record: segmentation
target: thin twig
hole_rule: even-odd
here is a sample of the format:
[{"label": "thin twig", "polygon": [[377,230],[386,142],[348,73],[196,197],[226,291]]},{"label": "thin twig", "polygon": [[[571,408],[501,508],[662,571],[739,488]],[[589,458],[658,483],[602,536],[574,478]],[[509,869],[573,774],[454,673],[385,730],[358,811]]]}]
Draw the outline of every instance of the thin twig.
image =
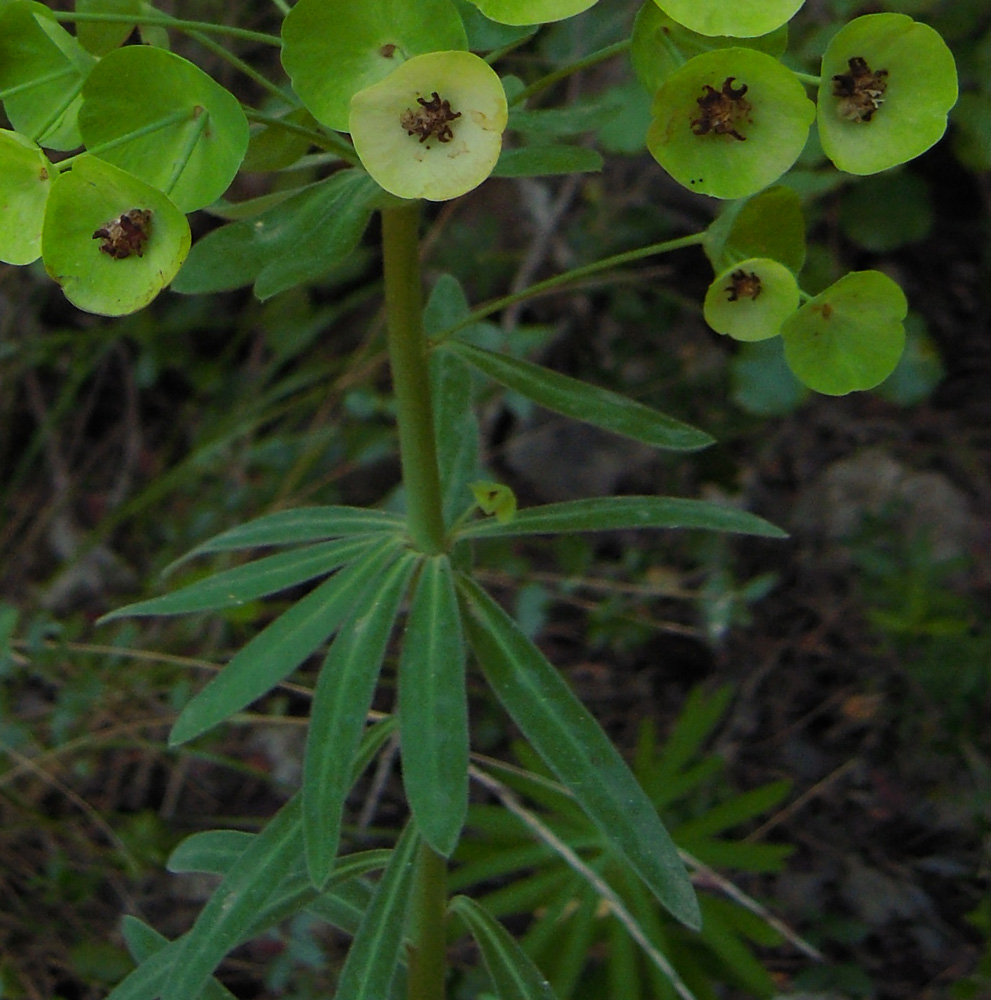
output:
[{"label": "thin twig", "polygon": [[577,853],[548,828],[534,813],[527,809],[510,789],[475,766],[470,766],[469,770],[472,777],[495,794],[507,809],[522,820],[540,840],[553,849],[568,865],[585,879],[598,893],[616,918],[644,951],[647,956],[668,979],[678,995],[685,1000],[696,1000],[695,996],[681,979],[668,960],[647,937],[621,899],[603,878],[580,859]]}]

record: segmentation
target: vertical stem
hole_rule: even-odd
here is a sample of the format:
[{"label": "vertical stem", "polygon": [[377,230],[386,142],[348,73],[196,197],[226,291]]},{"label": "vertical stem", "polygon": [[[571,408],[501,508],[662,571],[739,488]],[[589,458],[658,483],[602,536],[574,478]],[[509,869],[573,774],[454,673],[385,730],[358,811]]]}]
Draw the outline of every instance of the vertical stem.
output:
[{"label": "vertical stem", "polygon": [[418,254],[419,202],[381,210],[388,348],[396,403],[401,465],[406,495],[410,535],[421,551],[431,555],[444,550],[444,531],[433,414],[431,403],[426,340],[423,332],[421,281]]},{"label": "vertical stem", "polygon": [[445,922],[447,900],[446,881],[446,860],[422,842],[416,859],[411,904],[411,944],[408,955],[407,986],[407,1000],[443,1000],[445,991],[446,949]]}]

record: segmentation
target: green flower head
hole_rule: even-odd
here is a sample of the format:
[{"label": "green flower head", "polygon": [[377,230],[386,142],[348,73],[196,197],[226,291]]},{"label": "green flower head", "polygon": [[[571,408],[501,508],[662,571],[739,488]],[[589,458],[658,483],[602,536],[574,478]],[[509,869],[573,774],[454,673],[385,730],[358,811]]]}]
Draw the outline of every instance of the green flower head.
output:
[{"label": "green flower head", "polygon": [[818,101],[818,126],[823,149],[839,169],[860,175],[876,173],[916,157],[940,139],[946,128],[948,112],[958,97],[957,77],[953,56],[937,31],[903,14],[883,13],[859,17],[837,32],[824,54]]},{"label": "green flower head", "polygon": [[498,75],[479,57],[464,51],[432,52],[408,60],[382,81],[355,94],[351,102],[350,129],[355,148],[366,170],[383,189],[400,198],[445,201],[474,189],[488,177],[498,160],[508,116],[507,99]]},{"label": "green flower head", "polygon": [[697,192],[724,199],[744,198],[771,184],[793,165],[804,146],[816,110],[793,73],[771,56],[747,47],[720,48],[694,57],[672,74],[656,93],[652,110],[653,120],[647,135],[647,148],[664,169],[685,186]]}]

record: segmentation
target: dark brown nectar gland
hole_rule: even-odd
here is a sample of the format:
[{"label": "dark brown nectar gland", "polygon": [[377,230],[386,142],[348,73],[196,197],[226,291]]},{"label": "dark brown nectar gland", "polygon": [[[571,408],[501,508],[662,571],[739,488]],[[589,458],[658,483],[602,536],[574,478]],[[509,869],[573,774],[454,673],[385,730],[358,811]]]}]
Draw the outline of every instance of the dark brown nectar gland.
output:
[{"label": "dark brown nectar gland", "polygon": [[144,209],[131,209],[120,216],[107,222],[93,233],[93,239],[101,239],[100,251],[117,260],[124,259],[133,255],[143,256],[145,243],[150,238],[152,211]]},{"label": "dark brown nectar gland", "polygon": [[704,85],[704,95],[696,100],[702,114],[690,123],[694,134],[700,136],[709,134],[728,135],[740,141],[745,141],[746,137],[739,132],[736,125],[742,121],[753,122],[749,116],[753,106],[744,97],[748,90],[748,86],[744,84],[737,88],[732,87],[735,77],[726,77],[719,92],[709,85]]},{"label": "dark brown nectar gland", "polygon": [[408,135],[418,135],[420,143],[424,143],[433,136],[441,143],[446,143],[454,139],[450,123],[461,117],[461,113],[452,111],[449,101],[441,99],[435,90],[428,101],[422,97],[416,99],[420,108],[408,108],[400,116],[400,124],[406,130]]},{"label": "dark brown nectar gland", "polygon": [[731,284],[725,288],[728,294],[728,301],[734,302],[744,298],[757,299],[762,292],[762,283],[760,278],[754,271],[748,274],[740,268],[730,274]]},{"label": "dark brown nectar gland", "polygon": [[884,95],[887,88],[888,69],[872,71],[864,58],[858,56],[848,59],[849,73],[835,75],[832,79],[832,95],[839,98],[838,111],[841,117],[854,122],[863,123],[870,122],[875,113],[884,101]]}]

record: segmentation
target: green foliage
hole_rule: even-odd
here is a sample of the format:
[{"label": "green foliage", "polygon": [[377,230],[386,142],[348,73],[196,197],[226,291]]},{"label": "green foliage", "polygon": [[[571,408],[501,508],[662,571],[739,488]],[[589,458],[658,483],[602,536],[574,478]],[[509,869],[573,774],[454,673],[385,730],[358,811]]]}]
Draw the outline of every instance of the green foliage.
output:
[{"label": "green foliage", "polygon": [[[275,0],[282,34],[172,17],[133,0],[80,0],[74,13],[57,13],[32,0],[0,1],[0,94],[11,128],[0,133],[0,257],[15,265],[41,261],[73,306],[110,317],[138,313],[169,285],[187,296],[251,286],[268,311],[272,358],[263,389],[226,382],[225,365],[246,334],[212,318],[234,344],[204,379],[233,399],[232,414],[197,442],[188,463],[219,454],[276,417],[299,393],[315,396],[340,373],[310,359],[317,337],[345,307],[311,305],[308,285],[358,282],[357,302],[378,291],[361,274],[373,253],[360,245],[374,212],[382,217],[386,344],[394,395],[353,390],[341,408],[362,406],[396,421],[404,489],[390,501],[397,513],[332,504],[280,511],[222,530],[239,501],[219,491],[189,557],[218,556],[215,570],[168,594],[146,597],[103,619],[225,612],[241,647],[195,696],[175,685],[171,748],[189,743],[244,712],[318,657],[300,789],[255,835],[226,830],[197,833],[170,856],[169,868],[221,876],[190,930],[171,941],[131,917],[123,934],[137,966],[110,994],[112,1000],[230,996],[213,974],[233,948],[301,914],[354,936],[336,988],[338,997],[387,998],[407,980],[410,996],[434,996],[443,978],[446,916],[474,937],[496,992],[524,997],[580,996],[588,951],[598,939],[610,945],[602,994],[713,997],[717,980],[768,997],[774,986],[749,944],[775,945],[780,931],[759,906],[696,894],[688,868],[720,881],[708,866],[773,872],[787,852],[727,836],[783,799],[783,783],[735,795],[713,786],[722,764],[702,751],[730,696],[694,694],[662,749],[645,727],[632,769],[528,634],[483,588],[473,566],[475,544],[537,535],[673,529],[782,538],[784,533],[752,512],[688,497],[623,495],[517,507],[515,493],[487,479],[476,408],[493,383],[520,406],[535,405],[650,447],[683,453],[711,445],[711,435],[638,400],[533,362],[487,318],[543,294],[666,252],[702,246],[715,273],[702,309],[712,328],[741,342],[780,339],[786,364],[804,385],[831,395],[874,387],[893,371],[903,350],[906,297],[880,270],[850,273],[813,297],[798,285],[806,254],[802,180],[785,176],[807,151],[816,113],[824,153],[849,174],[874,173],[917,156],[940,138],[958,91],[954,62],[937,31],[900,14],[868,15],[836,31],[816,79],[783,59],[798,0],[648,0],[627,40],[612,12],[590,0],[426,0],[422,3]],[[459,282],[442,273],[423,309],[419,200],[451,201],[493,177],[524,178],[600,171],[609,153],[647,151],[688,190],[727,202],[706,229],[660,243],[618,239],[616,252],[472,309]],[[399,744],[409,821],[388,852],[351,851],[342,823],[358,776],[392,736]],[[467,671],[472,668],[524,737],[523,769],[471,769]],[[566,109],[545,106],[557,83],[629,48],[647,98],[632,102],[628,87]],[[350,455],[391,453],[383,432],[341,446],[336,428],[299,439],[285,431],[259,443],[252,459],[274,470],[313,463],[328,441]],[[478,847],[462,840],[466,819],[491,839],[458,873],[462,882],[538,868],[528,888],[512,882],[483,903],[445,893],[445,859]],[[169,47],[176,33],[225,60],[264,97],[256,107]],[[718,640],[735,610],[764,591],[768,576],[736,589],[724,573],[711,575],[708,633]],[[74,960],[99,980],[116,975],[117,954],[81,943]],[[384,723],[367,725],[376,689],[395,665],[399,699]],[[165,849],[159,828],[136,820],[122,825],[121,843],[147,841],[144,862]],[[222,199],[243,172],[270,171],[264,193],[232,203]],[[86,685],[60,693],[61,739],[91,695]],[[130,326],[150,370],[165,363],[146,320]],[[540,909],[519,946],[496,918]],[[203,208],[222,222],[192,246],[187,214]],[[468,808],[468,779],[473,773],[503,806]],[[195,489],[195,476],[180,467],[153,487]],[[255,602],[298,588],[269,620]],[[589,33],[566,23],[538,29],[588,10]],[[0,635],[8,646],[17,615],[2,609]],[[650,101],[646,137],[632,129]],[[507,62],[525,44],[537,59]],[[211,319],[190,305],[191,328]],[[142,44],[124,44],[138,25]],[[19,726],[5,740],[30,739]]]},{"label": "green foliage", "polygon": [[[700,897],[704,923],[699,937],[684,933],[647,898],[601,832],[593,829],[562,788],[549,780],[529,749],[518,747],[522,768],[497,770],[503,798],[512,791],[534,803],[534,807],[517,807],[511,816],[497,806],[471,806],[468,833],[458,853],[463,863],[452,881],[456,887],[509,878],[526,866],[534,869],[526,877],[489,891],[482,900],[487,910],[502,917],[542,909],[522,940],[527,952],[548,972],[557,997],[599,996],[607,983],[623,982],[621,996],[673,995],[674,984],[687,985],[697,997],[713,996],[716,982],[730,982],[762,997],[774,994],[773,983],[745,942],[773,944],[780,936],[759,904],[738,895],[732,902],[705,893]],[[791,850],[783,845],[748,843],[731,839],[726,833],[779,804],[788,791],[787,783],[775,783],[744,794],[729,793],[719,782],[723,761],[703,748],[725,715],[733,691],[727,687],[714,692],[698,688],[691,694],[663,746],[658,746],[652,726],[642,726],[633,767],[640,784],[669,826],[683,856],[699,870],[776,871]],[[643,935],[641,957],[618,946],[631,920]],[[596,940],[609,941],[602,971],[590,967],[589,955],[596,952]],[[601,886],[587,881],[597,876],[607,881],[617,892],[601,906]],[[664,953],[669,963],[659,962],[652,948]]]}]

